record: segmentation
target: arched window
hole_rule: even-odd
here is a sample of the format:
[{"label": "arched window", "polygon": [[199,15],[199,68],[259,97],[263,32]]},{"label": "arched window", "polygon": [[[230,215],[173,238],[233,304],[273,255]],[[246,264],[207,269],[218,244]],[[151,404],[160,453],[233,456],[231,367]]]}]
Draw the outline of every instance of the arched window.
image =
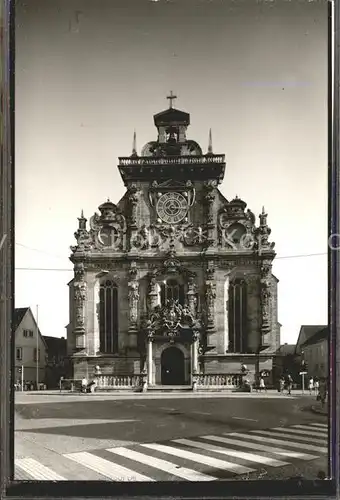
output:
[{"label": "arched window", "polygon": [[107,280],[100,285],[100,311],[99,315],[100,329],[100,352],[105,353],[118,353],[118,289],[115,283],[109,280]]},{"label": "arched window", "polygon": [[170,300],[178,301],[183,306],[185,302],[184,285],[178,283],[178,281],[173,279],[169,279],[161,284],[161,304],[162,306],[166,305],[167,301]]},{"label": "arched window", "polygon": [[242,352],[246,353],[248,348],[247,341],[247,287],[246,282],[240,279],[237,279],[230,283],[229,288],[228,315],[228,321],[229,343],[228,351],[236,353]]}]

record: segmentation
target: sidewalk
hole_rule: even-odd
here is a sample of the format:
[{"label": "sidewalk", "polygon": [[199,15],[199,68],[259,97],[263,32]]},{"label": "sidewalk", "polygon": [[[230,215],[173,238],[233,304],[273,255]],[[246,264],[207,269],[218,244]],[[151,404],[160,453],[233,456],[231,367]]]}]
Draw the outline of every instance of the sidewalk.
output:
[{"label": "sidewalk", "polygon": [[108,392],[83,393],[77,392],[61,392],[58,390],[48,390],[44,391],[15,392],[15,402],[19,404],[45,402],[56,402],[65,400],[72,401],[79,401],[80,399],[91,400],[109,400],[166,399],[222,398],[265,399],[277,399],[302,397],[301,391],[296,391],[289,396],[285,393],[280,393],[276,390],[269,390],[266,392],[254,392],[248,393],[244,392],[218,391],[211,392],[207,391],[191,392],[159,392],[155,393],[149,392],[116,392],[112,391]]}]

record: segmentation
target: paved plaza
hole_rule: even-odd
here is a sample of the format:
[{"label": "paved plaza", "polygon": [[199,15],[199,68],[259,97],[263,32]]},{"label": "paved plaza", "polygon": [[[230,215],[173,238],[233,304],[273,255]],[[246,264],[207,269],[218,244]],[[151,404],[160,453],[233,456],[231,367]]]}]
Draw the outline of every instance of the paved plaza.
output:
[{"label": "paved plaza", "polygon": [[327,475],[328,451],[328,423],[326,415],[312,411],[315,397],[298,393],[289,397],[270,390],[268,393],[228,394],[103,394],[17,393],[15,425],[15,478],[22,480],[78,480],[135,481],[202,481],[260,479],[276,479],[301,476],[309,479],[316,478],[321,471]]}]

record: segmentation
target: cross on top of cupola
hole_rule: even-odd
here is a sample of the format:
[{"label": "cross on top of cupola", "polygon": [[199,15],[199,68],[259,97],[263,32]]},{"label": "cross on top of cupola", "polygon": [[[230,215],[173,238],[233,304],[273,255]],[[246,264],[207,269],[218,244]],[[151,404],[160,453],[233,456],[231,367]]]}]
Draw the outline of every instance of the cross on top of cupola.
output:
[{"label": "cross on top of cupola", "polygon": [[173,108],[172,101],[178,98],[177,97],[177,96],[172,93],[174,92],[170,91],[170,95],[166,97],[168,98],[166,99],[169,99],[169,108],[171,109]]}]

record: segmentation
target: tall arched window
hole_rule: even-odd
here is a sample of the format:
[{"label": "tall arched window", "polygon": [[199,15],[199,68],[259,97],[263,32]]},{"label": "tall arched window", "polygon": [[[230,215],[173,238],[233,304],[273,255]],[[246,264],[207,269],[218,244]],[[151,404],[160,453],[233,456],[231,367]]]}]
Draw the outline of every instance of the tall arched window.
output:
[{"label": "tall arched window", "polygon": [[169,279],[165,281],[167,282],[162,283],[161,288],[161,305],[165,306],[168,300],[174,300],[179,302],[179,304],[184,305],[185,301],[184,285],[180,284],[177,280],[173,279]]},{"label": "tall arched window", "polygon": [[241,352],[247,352],[248,347],[247,342],[247,286],[245,281],[240,279],[235,279],[229,286],[228,317],[229,346],[227,351],[236,353]]},{"label": "tall arched window", "polygon": [[105,353],[118,353],[118,289],[115,283],[109,280],[107,280],[100,285],[100,312],[99,316],[100,322],[100,352]]}]

